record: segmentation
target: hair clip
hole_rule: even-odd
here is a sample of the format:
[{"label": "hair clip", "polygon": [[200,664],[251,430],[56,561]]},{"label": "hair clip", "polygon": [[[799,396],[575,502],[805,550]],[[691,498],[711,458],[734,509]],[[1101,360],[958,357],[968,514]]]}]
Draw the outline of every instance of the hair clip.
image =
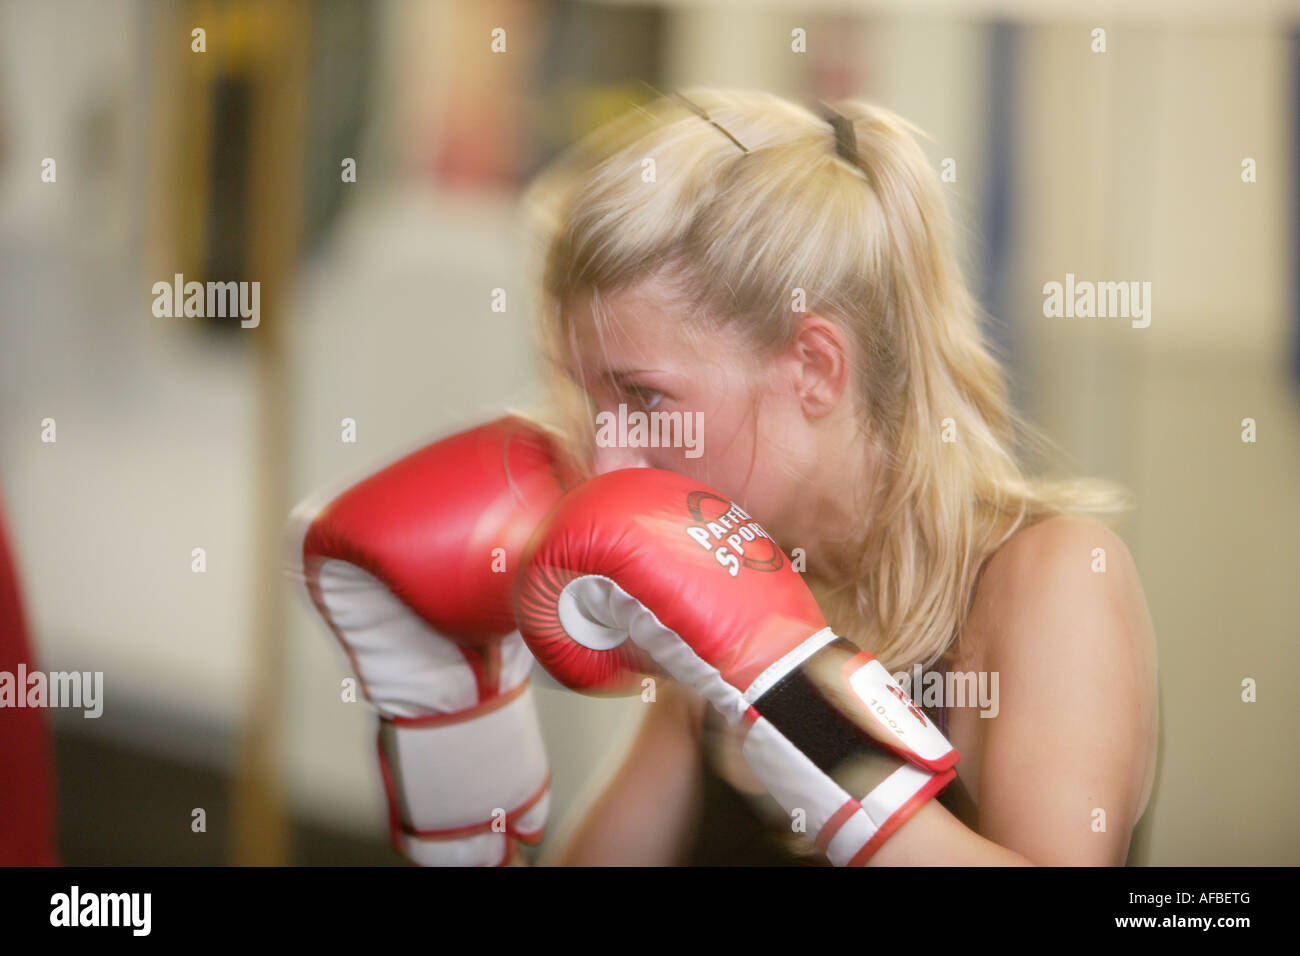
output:
[{"label": "hair clip", "polygon": [[835,133],[836,151],[839,156],[860,168],[861,162],[857,152],[856,136],[852,122],[840,113],[830,118],[830,123]]},{"label": "hair clip", "polygon": [[750,152],[748,148],[741,143],[738,139],[716,121],[710,117],[706,111],[702,108],[693,103],[678,91],[674,91],[674,95],[677,97],[698,115],[721,132],[734,144],[746,154]]},{"label": "hair clip", "polygon": [[819,101],[823,109],[823,117],[830,125],[834,131],[836,154],[847,162],[866,173],[858,154],[856,134],[852,120],[823,101]]},{"label": "hair clip", "polygon": [[[679,91],[674,91],[672,95],[678,99],[697,115],[714,127],[724,135],[745,154],[749,154],[750,150],[720,124],[709,116],[704,109],[691,101]],[[643,80],[641,82],[659,96],[664,95]]]}]

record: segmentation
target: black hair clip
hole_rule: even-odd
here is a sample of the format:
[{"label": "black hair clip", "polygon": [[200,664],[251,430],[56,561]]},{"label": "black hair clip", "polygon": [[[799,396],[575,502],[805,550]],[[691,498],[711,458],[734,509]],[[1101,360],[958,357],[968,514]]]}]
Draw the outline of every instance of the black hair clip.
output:
[{"label": "black hair clip", "polygon": [[866,173],[858,154],[856,134],[852,120],[823,102],[824,117],[831,126],[835,135],[835,145],[837,156]]}]

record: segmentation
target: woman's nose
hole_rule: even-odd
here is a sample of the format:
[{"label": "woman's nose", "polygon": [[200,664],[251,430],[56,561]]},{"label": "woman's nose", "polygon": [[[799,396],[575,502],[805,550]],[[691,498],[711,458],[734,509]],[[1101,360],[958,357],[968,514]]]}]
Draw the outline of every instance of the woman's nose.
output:
[{"label": "woman's nose", "polygon": [[650,467],[645,458],[642,449],[623,447],[598,447],[595,451],[592,464],[594,474],[598,475],[622,469],[633,468]]}]

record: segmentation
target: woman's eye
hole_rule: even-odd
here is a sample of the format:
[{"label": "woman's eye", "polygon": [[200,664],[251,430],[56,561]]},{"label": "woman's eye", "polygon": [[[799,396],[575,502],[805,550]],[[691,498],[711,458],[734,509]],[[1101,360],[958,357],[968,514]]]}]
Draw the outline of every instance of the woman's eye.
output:
[{"label": "woman's eye", "polygon": [[664,398],[662,393],[653,389],[639,386],[630,386],[625,389],[641,406],[647,409],[652,409]]}]

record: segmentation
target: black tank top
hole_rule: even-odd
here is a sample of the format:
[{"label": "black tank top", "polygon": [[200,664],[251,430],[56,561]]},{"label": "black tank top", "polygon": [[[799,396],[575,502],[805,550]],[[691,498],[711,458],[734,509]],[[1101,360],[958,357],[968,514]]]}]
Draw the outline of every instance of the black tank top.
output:
[{"label": "black tank top", "polygon": [[[728,746],[730,730],[714,708],[706,707],[701,736],[701,755],[703,784],[702,805],[697,832],[685,862],[689,866],[828,866],[829,862],[808,836],[791,833],[788,815],[755,780],[745,781],[745,789],[737,789],[724,773],[741,780],[750,774],[734,742]],[[960,779],[954,779],[936,799],[956,816],[969,823],[975,820],[975,804]],[[946,736],[948,732],[947,707],[922,708]]]}]

